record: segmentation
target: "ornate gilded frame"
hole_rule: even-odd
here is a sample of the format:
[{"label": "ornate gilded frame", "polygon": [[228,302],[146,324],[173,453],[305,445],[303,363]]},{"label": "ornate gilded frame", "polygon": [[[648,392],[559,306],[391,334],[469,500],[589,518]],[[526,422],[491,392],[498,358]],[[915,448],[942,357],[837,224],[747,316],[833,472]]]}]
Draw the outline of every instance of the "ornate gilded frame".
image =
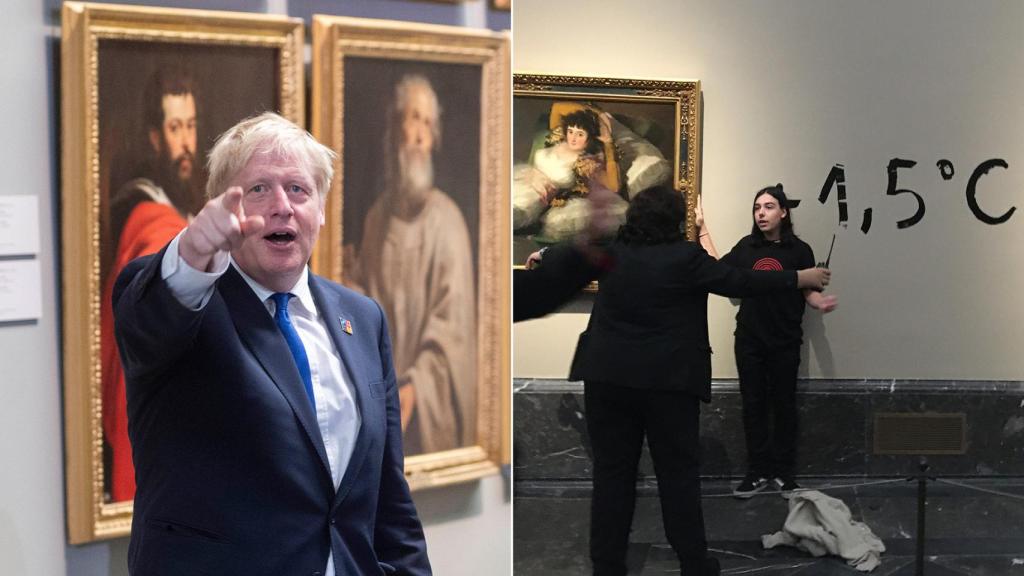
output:
[{"label": "ornate gilded frame", "polygon": [[[622,105],[664,107],[674,107],[674,119],[669,126],[664,126],[672,135],[670,160],[673,171],[671,184],[677,189],[687,193],[688,212],[686,228],[688,239],[696,239],[695,216],[696,196],[700,194],[701,132],[700,128],[701,108],[700,82],[695,80],[610,78],[570,75],[551,75],[528,73],[514,73],[513,78],[513,125],[514,129],[513,160],[517,165],[525,161],[516,154],[524,148],[521,138],[530,138],[533,118],[521,118],[519,112],[525,99],[560,101],[573,101],[601,106]],[[537,247],[514,234],[514,263],[519,268],[525,261],[525,256]]]},{"label": "ornate gilded frame", "polygon": [[135,7],[75,2],[65,2],[62,11],[62,188],[63,336],[66,484],[68,536],[72,544],[127,535],[130,531],[133,506],[131,501],[108,503],[104,495],[104,482],[100,342],[101,255],[100,210],[100,88],[98,80],[100,41],[109,39],[166,44],[270,48],[276,52],[279,112],[302,126],[304,119],[303,23],[297,18],[196,10]]},{"label": "ornate gilded frame", "polygon": [[[313,21],[312,132],[317,138],[339,153],[333,187],[327,201],[327,220],[314,254],[313,267],[317,273],[340,281],[343,276],[344,213],[347,197],[355,219],[366,215],[355,208],[355,194],[373,194],[374,190],[347,189],[345,179],[346,153],[354,144],[355,135],[344,134],[346,107],[345,91],[347,75],[359,61],[386,67],[393,63],[442,68],[448,65],[467,65],[479,72],[480,86],[470,88],[479,95],[480,125],[467,127],[479,133],[479,181],[473,202],[478,204],[478,223],[466,222],[479,231],[469,237],[478,241],[476,274],[477,314],[477,441],[470,446],[406,457],[406,476],[413,489],[464,482],[497,472],[499,464],[510,462],[510,420],[509,335],[510,285],[508,184],[510,176],[508,157],[509,125],[509,35],[454,27],[315,15]],[[390,91],[372,92],[380,101],[379,111],[383,130],[383,103],[390,98]],[[447,114],[458,114],[460,107],[455,102],[441,102]],[[371,92],[379,87],[367,87]]]}]

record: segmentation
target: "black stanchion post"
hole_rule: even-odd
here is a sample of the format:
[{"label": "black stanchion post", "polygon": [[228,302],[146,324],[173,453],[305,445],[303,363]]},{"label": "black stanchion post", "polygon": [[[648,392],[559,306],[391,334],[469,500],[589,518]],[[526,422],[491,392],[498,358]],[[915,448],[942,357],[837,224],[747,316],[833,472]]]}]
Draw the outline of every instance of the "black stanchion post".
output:
[{"label": "black stanchion post", "polygon": [[926,516],[927,484],[928,477],[927,472],[929,466],[926,458],[921,457],[919,464],[919,470],[917,479],[918,483],[918,498],[916,546],[915,565],[915,576],[924,576],[924,563]]},{"label": "black stanchion post", "polygon": [[[928,576],[958,576],[962,573],[925,560],[925,525],[928,481],[935,481],[934,477],[928,475],[929,465],[924,455],[960,455],[966,453],[966,413],[887,413],[879,412],[874,414],[874,453],[882,455],[915,455],[920,458],[916,478],[918,485],[918,506],[915,562],[912,566],[909,562],[891,575],[894,576],[924,576],[926,564]],[[913,481],[916,476],[909,476],[906,481]]]}]

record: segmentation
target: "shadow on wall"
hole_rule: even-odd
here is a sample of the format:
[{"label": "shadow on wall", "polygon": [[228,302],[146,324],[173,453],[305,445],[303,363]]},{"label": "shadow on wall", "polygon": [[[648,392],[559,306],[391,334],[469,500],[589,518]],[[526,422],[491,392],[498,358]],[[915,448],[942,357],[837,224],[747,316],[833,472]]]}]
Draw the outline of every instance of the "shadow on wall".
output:
[{"label": "shadow on wall", "polygon": [[[482,515],[485,507],[484,480],[470,482],[430,489],[419,490],[412,494],[419,516],[425,527],[458,520],[469,519]],[[506,489],[504,501],[508,503],[510,491]]]},{"label": "shadow on wall", "polygon": [[806,315],[803,325],[805,340],[801,350],[801,361],[799,372],[799,378],[807,378],[809,373],[809,361],[812,350],[819,366],[822,378],[835,378],[836,374],[834,358],[826,332],[824,320],[824,315],[816,311]]}]

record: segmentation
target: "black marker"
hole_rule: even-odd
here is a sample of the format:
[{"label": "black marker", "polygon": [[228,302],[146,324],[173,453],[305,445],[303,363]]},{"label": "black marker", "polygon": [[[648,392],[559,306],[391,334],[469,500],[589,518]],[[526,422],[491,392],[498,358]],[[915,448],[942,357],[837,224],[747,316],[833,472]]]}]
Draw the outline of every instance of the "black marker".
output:
[{"label": "black marker", "polygon": [[827,259],[824,263],[820,262],[816,264],[816,267],[823,268],[829,268],[830,260],[835,241],[835,235],[834,233]]},{"label": "black marker", "polygon": [[832,242],[831,243],[829,252],[827,258],[825,262],[825,268],[829,268],[829,265],[831,256],[835,241],[836,236],[833,234]]}]

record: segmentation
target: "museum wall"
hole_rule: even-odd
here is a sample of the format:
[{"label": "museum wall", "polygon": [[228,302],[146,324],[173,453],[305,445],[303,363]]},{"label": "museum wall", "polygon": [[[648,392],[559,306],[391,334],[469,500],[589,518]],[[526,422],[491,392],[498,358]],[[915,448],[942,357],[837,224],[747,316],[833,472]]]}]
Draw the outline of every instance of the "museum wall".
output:
[{"label": "museum wall", "polygon": [[[39,233],[41,316],[35,321],[0,323],[0,398],[0,460],[4,468],[0,480],[0,574],[101,576],[126,574],[127,537],[83,546],[68,546],[65,526],[60,312],[60,139],[59,102],[60,2],[53,0],[6,2],[0,30],[0,58],[4,72],[4,89],[0,97],[5,113],[4,127],[7,137],[0,141],[0,167],[9,176],[1,195],[32,195],[38,199],[38,221],[30,224]],[[438,574],[508,574],[511,563],[509,486],[505,477],[493,476],[478,482],[418,492],[415,496],[425,528],[432,561]],[[395,19],[484,28],[509,29],[510,13],[491,10],[484,0],[458,4],[406,0],[288,1],[221,0],[217,1],[131,2],[135,4],[287,14],[308,19],[314,13]]]},{"label": "museum wall", "polygon": [[[703,98],[701,185],[705,214],[719,251],[725,253],[751,229],[750,205],[757,189],[780,182],[802,204],[793,212],[797,232],[823,261],[835,233],[830,292],[839,295],[839,310],[823,317],[811,309],[806,313],[803,377],[839,379],[1020,380],[1024,374],[1024,356],[1018,351],[1024,332],[1019,296],[1024,288],[1024,213],[1010,213],[1024,202],[1023,77],[1015,71],[1024,58],[1024,4],[1003,1],[903,0],[896,2],[796,1],[667,1],[645,4],[610,2],[516,0],[515,7],[514,71],[607,77],[699,79]],[[583,298],[552,317],[515,325],[513,362],[515,378],[565,378],[578,333],[586,326],[590,300]],[[708,301],[714,377],[734,379],[733,337],[735,306],[728,300],[714,295]],[[844,199],[829,175],[845,177]],[[846,221],[840,221],[840,203],[846,204]],[[924,205],[921,220],[910,222]]]}]

